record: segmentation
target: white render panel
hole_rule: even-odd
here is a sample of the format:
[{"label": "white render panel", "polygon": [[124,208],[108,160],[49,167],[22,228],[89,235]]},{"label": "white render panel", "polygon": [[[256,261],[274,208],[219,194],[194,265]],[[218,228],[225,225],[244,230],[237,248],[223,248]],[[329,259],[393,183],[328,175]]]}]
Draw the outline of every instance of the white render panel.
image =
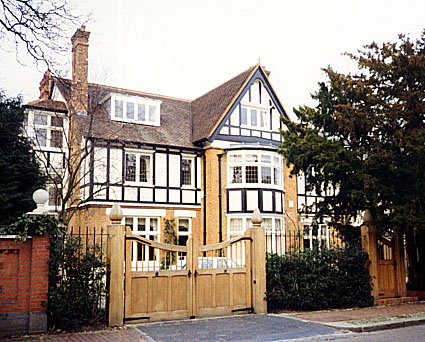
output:
[{"label": "white render panel", "polygon": [[197,203],[201,204],[199,203],[201,203],[201,198],[203,195],[203,191],[198,191],[197,199]]},{"label": "white render panel", "polygon": [[297,176],[297,191],[298,189],[297,193],[300,194],[304,194],[305,192],[305,180],[304,175],[301,175]]},{"label": "white render panel", "polygon": [[[96,185],[93,188],[94,194],[93,198],[96,199],[106,199],[106,190],[104,186]],[[88,189],[87,190],[88,192]]]},{"label": "white render panel", "polygon": [[182,202],[185,203],[194,203],[195,201],[195,191],[182,190]]},{"label": "white render panel", "polygon": [[241,129],[241,135],[250,136],[250,130],[246,129]]},{"label": "white render panel", "polygon": [[181,170],[180,163],[180,156],[178,155],[170,154],[169,157],[169,164],[170,162],[169,169],[169,186],[172,187],[179,187],[181,186],[180,181],[180,168]]},{"label": "white render panel", "polygon": [[279,112],[276,110],[272,110],[272,130],[277,133],[280,127],[280,121]]},{"label": "white render panel", "polygon": [[156,153],[155,156],[155,171],[154,169],[155,175],[155,185],[158,186],[166,186],[167,169],[166,168],[166,154],[162,153]]},{"label": "white render panel", "polygon": [[242,209],[242,196],[241,191],[229,191],[229,211],[241,211]]},{"label": "white render panel", "polygon": [[151,188],[141,188],[140,191],[140,200],[143,201],[153,201],[153,189]]},{"label": "white render panel", "polygon": [[276,211],[281,211],[282,209],[282,197],[281,193],[277,192],[275,195],[275,201]]},{"label": "white render panel", "polygon": [[239,126],[239,107],[238,104],[232,113],[231,112],[230,121],[231,125]]},{"label": "white render panel", "polygon": [[281,137],[279,133],[273,133],[272,138],[273,140],[280,141],[280,137]]},{"label": "white render panel", "polygon": [[122,183],[122,150],[120,149],[111,148],[110,151],[110,182],[113,183]]},{"label": "white render panel", "polygon": [[[151,209],[131,208],[124,208],[122,207],[122,212],[124,217],[157,217],[166,216],[166,209]],[[106,208],[106,216],[110,216],[109,215],[111,211],[111,208]],[[124,204],[122,203],[121,203],[121,207]]]},{"label": "white render panel", "polygon": [[94,150],[94,181],[97,182],[102,183],[106,182],[107,176],[106,178],[107,168],[107,149],[103,147],[95,147]]},{"label": "white render panel", "polygon": [[115,186],[110,186],[109,195],[109,199],[112,200],[117,200],[121,201],[122,199],[122,191],[121,187]]},{"label": "white render panel", "polygon": [[269,139],[271,139],[271,133],[267,132],[262,132],[262,138]]},{"label": "white render panel", "polygon": [[124,191],[125,200],[128,201],[136,201],[138,200],[137,195],[138,188],[125,187],[125,193]]},{"label": "white render panel", "polygon": [[257,131],[252,131],[252,136],[257,137],[261,137],[261,132]]},{"label": "white render panel", "polygon": [[220,131],[220,134],[227,135],[229,134],[229,127],[222,127]]},{"label": "white render panel", "polygon": [[234,127],[231,127],[231,133],[230,131],[231,135],[239,135],[239,129]]},{"label": "white render panel", "polygon": [[166,202],[166,189],[155,189],[155,201],[158,202]]},{"label": "white render panel", "polygon": [[263,191],[263,210],[266,211],[272,211],[273,207],[272,206],[272,192],[270,191]]},{"label": "white render panel", "polygon": [[246,191],[247,205],[247,210],[253,210],[258,207],[258,191],[256,190],[249,190],[251,191]]},{"label": "white render panel", "polygon": [[169,189],[169,202],[180,202],[180,190],[175,190],[171,189],[170,191]]},{"label": "white render panel", "polygon": [[63,168],[63,154],[61,153],[51,153],[50,156],[50,163],[51,167],[55,169],[55,170],[59,170]]},{"label": "white render panel", "polygon": [[196,174],[197,179],[197,183],[196,183],[199,188],[201,187],[201,158],[199,157],[196,158],[197,168],[197,176]]},{"label": "white render panel", "polygon": [[196,211],[192,210],[174,210],[174,217],[184,217],[195,218],[196,216]]}]

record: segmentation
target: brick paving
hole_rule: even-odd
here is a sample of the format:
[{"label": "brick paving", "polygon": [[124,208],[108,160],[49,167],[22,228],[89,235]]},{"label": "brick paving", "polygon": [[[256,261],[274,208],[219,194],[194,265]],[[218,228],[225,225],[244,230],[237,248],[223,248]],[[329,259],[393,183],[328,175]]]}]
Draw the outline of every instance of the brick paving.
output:
[{"label": "brick paving", "polygon": [[377,306],[365,308],[361,308],[340,310],[320,311],[307,313],[306,312],[293,314],[294,317],[318,322],[336,322],[358,320],[371,318],[395,316],[425,312],[425,302],[395,305],[381,306]]},{"label": "brick paving", "polygon": [[139,333],[132,329],[125,329],[121,330],[115,330],[95,331],[80,333],[68,333],[61,335],[49,335],[27,336],[16,338],[6,339],[5,342],[18,342],[29,341],[52,342],[118,342],[116,341],[125,342],[145,342],[145,340],[141,337]]}]

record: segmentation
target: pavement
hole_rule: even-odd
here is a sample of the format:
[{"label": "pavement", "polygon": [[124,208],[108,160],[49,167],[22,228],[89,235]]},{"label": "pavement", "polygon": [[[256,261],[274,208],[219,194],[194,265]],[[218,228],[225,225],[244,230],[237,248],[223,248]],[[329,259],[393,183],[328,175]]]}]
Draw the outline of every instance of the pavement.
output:
[{"label": "pavement", "polygon": [[[224,341],[265,341],[256,332],[263,331],[273,337],[267,340],[272,341],[296,339],[301,333],[303,337],[322,336],[338,335],[338,333],[365,332],[404,327],[421,324],[425,324],[425,301],[420,302],[395,305],[376,306],[367,308],[344,309],[307,312],[285,312],[277,314],[261,315],[244,315],[227,317],[140,324],[132,324],[120,329],[109,329],[76,333],[49,334],[25,336],[3,339],[8,342],[31,341],[54,342],[113,342],[118,341],[129,342],[180,341],[201,341],[205,340]],[[247,328],[251,327],[256,330],[255,336],[249,335]],[[195,338],[193,334],[198,329],[202,334]],[[158,336],[158,330],[162,334]]]}]

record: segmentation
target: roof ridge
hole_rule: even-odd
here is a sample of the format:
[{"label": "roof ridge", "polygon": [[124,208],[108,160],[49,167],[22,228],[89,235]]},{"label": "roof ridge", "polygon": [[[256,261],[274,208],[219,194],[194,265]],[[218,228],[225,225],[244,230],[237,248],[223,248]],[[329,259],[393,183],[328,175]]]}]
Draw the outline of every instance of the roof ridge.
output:
[{"label": "roof ridge", "polygon": [[229,82],[240,76],[240,75],[245,73],[249,71],[251,71],[260,65],[261,64],[257,63],[256,64],[245,70],[241,72],[237,75],[231,78],[217,86],[204,93],[204,94],[196,98],[192,101],[190,102],[193,102],[201,98],[220,87]]},{"label": "roof ridge", "polygon": [[[107,88],[114,89],[127,92],[136,93],[142,95],[154,96],[174,100],[186,102],[190,103],[192,101],[190,100],[176,97],[158,94],[157,94],[135,90],[108,85],[90,82],[88,82],[88,86],[93,86]],[[72,82],[72,80],[67,78],[61,77],[55,77],[56,79],[65,81]]]}]

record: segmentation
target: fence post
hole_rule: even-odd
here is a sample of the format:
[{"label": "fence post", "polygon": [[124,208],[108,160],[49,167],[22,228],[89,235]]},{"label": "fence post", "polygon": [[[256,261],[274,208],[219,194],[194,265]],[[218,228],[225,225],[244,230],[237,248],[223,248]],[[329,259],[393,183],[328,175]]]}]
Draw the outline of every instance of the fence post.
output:
[{"label": "fence post", "polygon": [[266,294],[266,262],[265,239],[265,231],[262,226],[261,228],[262,218],[258,208],[256,208],[251,220],[252,226],[249,230],[250,237],[252,238],[251,258],[252,276],[252,304],[254,313],[258,314],[267,312],[267,303],[265,298]]},{"label": "fence post", "polygon": [[112,208],[109,216],[111,223],[108,227],[108,257],[110,268],[109,300],[109,305],[108,326],[123,326],[124,316],[124,254],[125,232],[125,226],[121,225],[122,213],[120,206],[116,203],[115,203]]},{"label": "fence post", "polygon": [[369,267],[369,271],[371,279],[372,286],[372,290],[371,294],[375,299],[379,298],[378,270],[378,263],[377,242],[376,233],[377,235],[377,230],[375,226],[371,225],[373,219],[371,214],[368,208],[365,212],[363,220],[364,223],[361,227],[362,248],[368,253],[370,262]]}]

